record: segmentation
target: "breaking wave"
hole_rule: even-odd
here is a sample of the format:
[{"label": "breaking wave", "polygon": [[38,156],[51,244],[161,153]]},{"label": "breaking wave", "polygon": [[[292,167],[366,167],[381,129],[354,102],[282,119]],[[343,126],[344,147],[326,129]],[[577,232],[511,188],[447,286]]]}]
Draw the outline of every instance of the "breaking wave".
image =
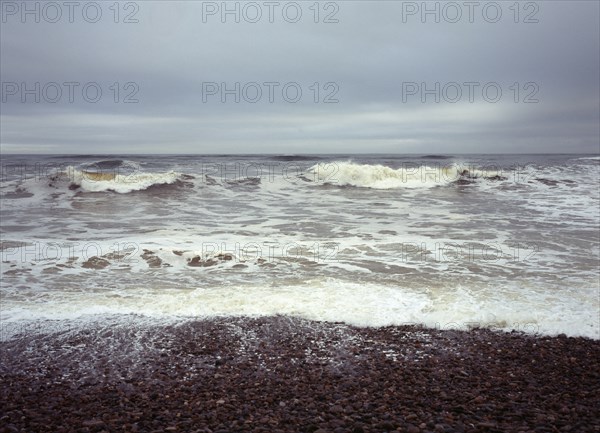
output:
[{"label": "breaking wave", "polygon": [[105,160],[80,165],[76,167],[70,165],[64,170],[58,172],[51,178],[50,186],[55,186],[55,184],[64,181],[70,182],[69,189],[96,192],[110,191],[123,194],[147,189],[154,186],[173,184],[188,177],[175,171],[163,172],[143,172],[137,163],[129,161],[117,160]]},{"label": "breaking wave", "polygon": [[483,178],[498,180],[504,180],[500,172],[456,165],[436,166],[438,167],[409,165],[399,168],[393,168],[379,164],[373,165],[348,162],[336,162],[327,164],[319,164],[312,166],[309,170],[315,180],[321,183],[343,186],[350,186],[377,189],[420,188],[429,188],[446,185],[463,180],[472,180]]},{"label": "breaking wave", "polygon": [[600,160],[600,156],[590,156],[586,157],[574,158],[574,160]]}]

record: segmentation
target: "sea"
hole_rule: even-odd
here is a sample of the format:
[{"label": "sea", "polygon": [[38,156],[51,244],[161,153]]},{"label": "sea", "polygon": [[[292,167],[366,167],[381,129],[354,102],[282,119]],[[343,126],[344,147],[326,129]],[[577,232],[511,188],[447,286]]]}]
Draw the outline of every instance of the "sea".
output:
[{"label": "sea", "polygon": [[600,157],[596,155],[403,155],[371,154],[349,155],[282,155],[2,155],[0,179],[0,333],[2,339],[98,321],[172,322],[231,316],[286,316],[369,327],[415,324],[430,328],[465,330],[481,327],[539,335],[569,335],[600,339]]}]

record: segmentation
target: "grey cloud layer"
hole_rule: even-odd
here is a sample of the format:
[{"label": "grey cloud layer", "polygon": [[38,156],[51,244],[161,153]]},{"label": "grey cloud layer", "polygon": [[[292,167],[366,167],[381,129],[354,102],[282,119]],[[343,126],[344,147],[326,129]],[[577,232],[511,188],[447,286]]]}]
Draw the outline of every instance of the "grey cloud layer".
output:
[{"label": "grey cloud layer", "polygon": [[[217,15],[201,19],[206,2],[138,2],[137,23],[114,23],[104,2],[103,19],[93,24],[77,17],[73,23],[21,22],[16,16],[5,16],[0,28],[1,68],[2,83],[79,82],[72,104],[64,93],[59,103],[22,103],[17,95],[3,95],[0,138],[3,152],[82,153],[149,153],[165,151],[199,153],[300,152],[447,152],[599,152],[600,83],[598,2],[536,2],[538,23],[515,23],[508,3],[501,3],[503,18],[492,24],[475,13],[474,22],[422,22],[418,15],[401,18],[408,2],[364,2],[338,1],[337,23],[314,23],[309,8],[313,2],[301,3],[304,19],[290,24],[275,14],[275,22],[222,22]],[[203,100],[203,82],[259,83],[264,94],[257,103],[221,101],[219,93]],[[423,104],[419,93],[403,98],[403,82],[426,83],[429,88],[451,82],[460,83],[464,96],[456,103],[435,103],[431,95]],[[86,82],[97,83],[104,93],[97,103],[86,102],[78,92]],[[298,83],[304,95],[299,103],[286,102],[280,93],[284,83]],[[482,99],[481,86],[490,82],[498,84],[503,92],[500,102],[492,103]],[[327,104],[321,101],[333,88],[322,88],[329,81],[340,87],[333,97],[340,102]],[[132,104],[121,103],[131,89],[122,88],[129,81],[139,86]],[[523,89],[527,82],[535,82],[537,103],[521,103],[533,88]],[[474,103],[467,101],[465,82],[476,82]],[[265,82],[276,82],[274,103],[269,103]],[[320,84],[319,103],[313,103],[315,81]],[[114,82],[120,83],[119,103],[114,103]],[[514,82],[520,83],[519,103],[514,103]]]}]

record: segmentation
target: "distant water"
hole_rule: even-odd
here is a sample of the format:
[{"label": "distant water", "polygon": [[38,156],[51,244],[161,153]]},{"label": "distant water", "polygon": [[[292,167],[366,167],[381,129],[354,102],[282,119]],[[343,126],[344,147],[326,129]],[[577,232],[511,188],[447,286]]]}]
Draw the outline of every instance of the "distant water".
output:
[{"label": "distant water", "polygon": [[600,157],[576,155],[488,155],[230,156],[2,156],[1,191],[1,323],[4,335],[32,324],[94,320],[121,315],[167,320],[195,317],[280,314],[369,326],[414,323],[445,329],[481,326],[534,333],[600,337],[599,312],[600,268]]}]

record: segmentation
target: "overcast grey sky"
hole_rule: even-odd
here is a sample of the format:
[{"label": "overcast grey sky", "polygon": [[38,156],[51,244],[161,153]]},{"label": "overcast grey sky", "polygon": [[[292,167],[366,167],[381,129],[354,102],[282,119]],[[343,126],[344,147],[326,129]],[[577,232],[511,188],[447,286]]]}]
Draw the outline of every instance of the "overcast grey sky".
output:
[{"label": "overcast grey sky", "polygon": [[2,153],[490,153],[599,153],[600,139],[599,1],[477,2],[336,1],[332,2],[227,2],[225,16],[222,2],[175,2],[159,1],[115,2],[17,2],[1,0],[0,44],[2,93],[0,121]]}]

